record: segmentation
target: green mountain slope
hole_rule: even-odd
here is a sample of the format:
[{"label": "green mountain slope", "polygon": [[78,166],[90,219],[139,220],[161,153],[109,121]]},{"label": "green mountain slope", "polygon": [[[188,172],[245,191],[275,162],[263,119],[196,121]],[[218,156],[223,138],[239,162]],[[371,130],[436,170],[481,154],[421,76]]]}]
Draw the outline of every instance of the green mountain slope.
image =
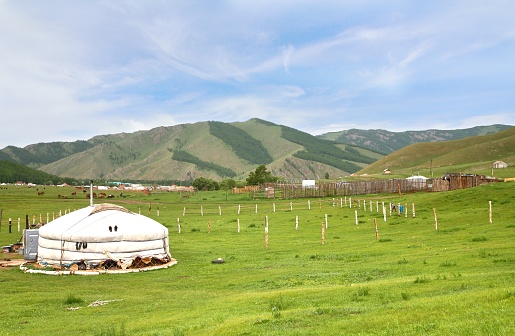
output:
[{"label": "green mountain slope", "polygon": [[83,141],[79,140],[72,142],[61,142],[41,143],[29,145],[23,148],[13,146],[9,146],[1,150],[0,151],[0,159],[7,160],[35,168],[58,160],[93,147],[96,143],[95,140]]},{"label": "green mountain slope", "polygon": [[328,174],[333,177],[349,175],[377,159],[377,154],[367,151],[321,139],[285,126],[278,125],[259,119],[251,119],[245,122],[225,123],[211,121],[157,128],[147,131],[97,136],[87,141],[95,146],[40,167],[40,169],[51,174],[71,176],[82,179],[93,178],[109,179],[180,180],[192,180],[198,177],[204,177],[219,180],[226,178],[243,179],[259,165],[265,164],[274,175],[289,179],[321,178]]},{"label": "green mountain slope", "polygon": [[500,160],[504,161],[510,165],[515,165],[515,126],[493,134],[468,137],[463,139],[457,140],[437,142],[430,142],[413,144],[386,156],[371,164],[357,173],[362,174],[378,174],[388,167],[394,174],[409,174],[423,170],[426,174],[429,173],[430,169],[440,171],[462,169],[463,171],[470,170],[486,170],[488,171],[493,161]]},{"label": "green mountain slope", "polygon": [[43,172],[20,164],[16,163],[10,161],[0,160],[0,183],[15,183],[19,181],[27,183],[42,184],[60,184],[65,182],[71,185],[75,183],[74,179],[60,177]]},{"label": "green mountain slope", "polygon": [[[53,175],[85,179],[126,180],[175,180],[190,181],[200,176],[220,180],[226,178],[245,179],[258,165],[265,164],[271,173],[287,180],[330,178],[340,178],[363,169],[367,172],[386,168],[413,169],[427,165],[431,158],[422,154],[432,153],[433,164],[449,164],[451,158],[462,156],[470,160],[475,156],[482,160],[483,152],[471,153],[454,148],[447,158],[444,149],[436,151],[435,146],[447,137],[462,137],[467,134],[495,132],[504,125],[478,127],[466,130],[442,131],[438,130],[396,133],[384,131],[365,131],[358,137],[358,130],[349,130],[347,134],[353,134],[354,143],[359,143],[364,145],[342,144],[342,131],[325,139],[285,126],[255,118],[242,122],[227,123],[212,121],[156,128],[152,130],[96,136],[86,141],[40,143],[20,148],[10,146],[0,150],[0,159],[21,163]],[[430,141],[423,144],[429,147],[415,148],[415,153],[389,156],[389,161],[380,160],[384,155],[376,149],[381,142],[388,145],[387,152],[413,141]],[[365,134],[373,134],[372,140],[363,141]],[[483,148],[479,143],[476,148]]]},{"label": "green mountain slope", "polygon": [[370,149],[386,155],[411,144],[422,142],[431,142],[452,140],[456,140],[473,136],[492,134],[513,127],[508,125],[491,125],[489,126],[479,126],[467,129],[447,130],[437,130],[433,129],[429,130],[419,131],[392,132],[380,129],[374,130],[367,130],[351,129],[343,131],[323,134],[318,136],[320,138],[334,141],[338,143],[351,144]]}]

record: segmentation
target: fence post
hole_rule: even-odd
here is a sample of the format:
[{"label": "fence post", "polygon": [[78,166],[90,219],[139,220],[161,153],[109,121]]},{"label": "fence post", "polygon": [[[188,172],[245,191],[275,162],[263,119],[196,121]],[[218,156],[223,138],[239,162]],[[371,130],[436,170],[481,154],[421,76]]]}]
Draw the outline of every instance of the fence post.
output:
[{"label": "fence post", "polygon": [[434,216],[434,220],[435,230],[438,231],[438,224],[437,219],[436,210],[437,209],[433,208]]},{"label": "fence post", "polygon": [[489,201],[489,223],[492,223],[492,201]]}]

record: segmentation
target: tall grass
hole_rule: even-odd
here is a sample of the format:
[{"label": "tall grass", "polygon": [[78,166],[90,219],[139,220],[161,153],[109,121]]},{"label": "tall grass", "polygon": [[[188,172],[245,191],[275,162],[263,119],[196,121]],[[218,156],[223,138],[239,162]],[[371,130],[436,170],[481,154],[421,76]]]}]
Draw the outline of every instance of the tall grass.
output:
[{"label": "tall grass", "polygon": [[[0,269],[0,302],[4,308],[0,322],[0,335],[70,335],[308,335],[319,334],[406,335],[423,334],[446,335],[507,335],[515,333],[515,252],[513,243],[515,223],[515,184],[499,183],[472,189],[441,193],[424,193],[404,195],[371,195],[360,197],[375,202],[416,203],[416,217],[387,216],[387,223],[376,211],[359,211],[359,224],[355,225],[354,208],[333,206],[332,199],[311,200],[311,211],[307,206],[307,200],[252,200],[249,195],[233,195],[222,192],[204,192],[185,199],[174,193],[130,194],[109,201],[156,219],[168,227],[172,255],[179,263],[166,270],[119,275],[109,274],[98,276],[52,276],[22,273],[19,269]],[[82,197],[59,199],[54,195],[71,191],[47,187],[44,195],[38,197],[34,189],[9,187],[0,191],[0,206],[3,210],[0,243],[6,245],[18,240],[22,234],[7,232],[6,219],[39,215],[87,206],[90,202]],[[265,215],[269,222],[269,246],[265,249],[264,234]],[[86,307],[96,300],[119,300],[100,307]],[[322,245],[321,228],[326,213],[329,221]],[[493,206],[493,223],[489,224],[488,203],[491,199]],[[433,208],[437,210],[439,231],[434,229]],[[220,257],[226,261],[222,265],[210,262]],[[375,236],[374,217],[378,221],[378,240]],[[84,308],[71,311],[65,308],[76,305]],[[299,216],[299,229],[295,230],[295,217]],[[181,234],[177,229],[177,217],[182,225]],[[81,302],[63,304],[68,299]],[[237,218],[242,231],[237,232]],[[3,254],[2,258],[19,256]]]}]

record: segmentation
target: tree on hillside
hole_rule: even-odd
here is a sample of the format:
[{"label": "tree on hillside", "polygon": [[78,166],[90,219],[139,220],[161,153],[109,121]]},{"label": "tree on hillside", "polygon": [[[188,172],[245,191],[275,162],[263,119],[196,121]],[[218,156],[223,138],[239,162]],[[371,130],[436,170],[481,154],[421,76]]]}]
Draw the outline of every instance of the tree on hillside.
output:
[{"label": "tree on hillside", "polygon": [[214,190],[219,190],[220,188],[219,183],[211,179],[206,178],[202,177],[198,177],[200,178],[197,178],[193,181],[192,186],[196,188],[198,190],[207,190],[205,191]]},{"label": "tree on hillside", "polygon": [[254,172],[250,172],[248,178],[246,179],[247,185],[259,185],[263,184],[267,182],[273,183],[277,181],[278,177],[272,175],[271,172],[267,171],[267,169],[265,165],[259,165]]}]

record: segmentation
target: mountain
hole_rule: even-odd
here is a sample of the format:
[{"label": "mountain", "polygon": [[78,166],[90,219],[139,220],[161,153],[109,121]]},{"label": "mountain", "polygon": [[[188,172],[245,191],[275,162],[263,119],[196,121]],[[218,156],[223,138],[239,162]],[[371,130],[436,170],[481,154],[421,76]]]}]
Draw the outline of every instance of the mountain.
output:
[{"label": "mountain", "polygon": [[456,140],[468,137],[491,134],[510,128],[513,126],[496,124],[488,126],[478,126],[466,129],[448,130],[436,130],[434,129],[419,131],[392,132],[380,129],[372,130],[351,129],[337,132],[326,133],[318,136],[323,139],[334,141],[338,143],[351,144],[372,150],[386,155],[409,145],[421,142],[432,142],[452,140]]},{"label": "mountain", "polygon": [[30,167],[37,168],[56,161],[66,157],[93,147],[101,141],[97,138],[94,138],[88,141],[61,142],[41,143],[29,145],[23,148],[12,146],[8,146],[0,151],[0,160],[6,160],[18,163]]},{"label": "mountain", "polygon": [[[394,133],[382,130],[349,130],[316,137],[293,128],[258,119],[251,119],[244,122],[227,123],[210,121],[156,128],[146,131],[95,136],[87,141],[38,143],[21,148],[10,146],[0,150],[0,160],[7,160],[38,169],[49,174],[79,179],[132,180],[170,180],[191,181],[198,177],[203,177],[219,180],[226,178],[245,179],[258,165],[265,165],[272,174],[288,180],[329,178],[339,178],[358,171],[367,171],[377,166],[375,162],[385,156],[380,152],[390,152],[414,142],[426,141],[428,147],[450,138],[458,138],[470,135],[489,134],[508,127],[504,125],[481,126],[463,130],[446,131],[432,130]],[[427,159],[418,158],[418,153],[408,155],[408,163],[398,163],[393,159],[383,164],[391,169],[399,165],[415,165]],[[432,146],[421,150],[428,153],[432,151]],[[340,143],[347,137],[352,144]]]},{"label": "mountain", "polygon": [[450,169],[459,169],[463,172],[470,170],[475,171],[482,170],[489,171],[493,162],[497,160],[501,160],[506,162],[511,166],[515,165],[515,126],[493,134],[469,137],[458,140],[435,142],[418,143],[407,146],[376,161],[358,172],[358,174],[380,174],[387,168],[395,174],[408,174],[424,170],[426,174],[432,170],[441,173],[446,173]]},{"label": "mountain", "polygon": [[97,136],[87,141],[69,143],[59,142],[36,144],[20,149],[12,146],[4,148],[0,153],[7,155],[14,161],[38,167],[41,171],[60,176],[68,176],[79,179],[134,180],[192,180],[198,177],[204,177],[219,180],[226,178],[244,179],[258,166],[264,164],[272,174],[287,179],[312,179],[323,178],[327,174],[331,177],[341,177],[359,170],[380,158],[380,154],[351,145],[338,144],[332,141],[322,139],[286,126],[279,125],[259,119],[251,119],[245,122],[226,123],[211,121],[165,127],[159,127],[146,131]]}]

